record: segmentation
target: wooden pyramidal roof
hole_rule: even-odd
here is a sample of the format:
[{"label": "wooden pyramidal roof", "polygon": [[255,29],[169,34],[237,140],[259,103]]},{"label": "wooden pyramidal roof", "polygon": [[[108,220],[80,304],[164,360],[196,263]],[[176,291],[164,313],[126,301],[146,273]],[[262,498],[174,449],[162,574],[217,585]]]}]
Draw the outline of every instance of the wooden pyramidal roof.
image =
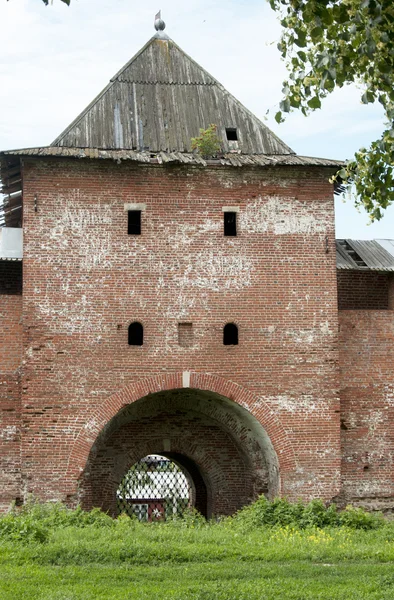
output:
[{"label": "wooden pyramidal roof", "polygon": [[211,124],[217,125],[217,131],[224,153],[233,150],[235,144],[227,139],[226,129],[236,130],[238,152],[250,155],[287,155],[295,153],[224,88],[221,84],[191,58],[161,29],[148,42],[112,79],[104,89],[82,113],[57,137],[52,146],[105,149],[110,150],[135,150],[139,152],[191,152],[191,138],[199,135],[200,128],[205,129]]},{"label": "wooden pyramidal roof", "polygon": [[[50,157],[82,159],[100,159],[155,164],[173,163],[206,166],[210,164],[235,167],[273,167],[280,165],[327,168],[332,172],[344,165],[342,161],[311,157],[299,156],[235,98],[214,78],[174,43],[164,31],[165,25],[159,13],[156,17],[155,26],[157,32],[137,54],[115,75],[104,89],[78,117],[56,139],[51,146],[0,151],[0,171],[3,199],[0,203],[0,226],[17,227],[21,225],[23,192],[22,188],[21,157]],[[216,158],[206,159],[191,149],[191,138],[198,136],[201,129],[205,129],[215,123],[222,150]]]}]

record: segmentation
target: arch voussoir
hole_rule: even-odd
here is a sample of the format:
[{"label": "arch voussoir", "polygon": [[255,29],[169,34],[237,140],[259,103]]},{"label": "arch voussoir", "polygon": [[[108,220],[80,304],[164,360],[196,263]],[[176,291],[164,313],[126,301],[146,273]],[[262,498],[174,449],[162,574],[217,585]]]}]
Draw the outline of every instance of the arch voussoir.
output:
[{"label": "arch voussoir", "polygon": [[[78,479],[84,469],[94,442],[104,428],[124,407],[151,394],[163,391],[182,388],[184,380],[182,372],[168,374],[162,374],[143,379],[128,385],[105,400],[90,416],[86,424],[81,427],[75,439],[69,456],[67,472],[64,479],[65,485],[69,486]],[[289,439],[279,419],[262,399],[249,390],[234,382],[216,375],[206,373],[190,372],[189,381],[189,387],[197,390],[211,392],[227,398],[244,408],[258,420],[265,430],[271,441],[278,458],[279,470],[281,474],[295,469],[296,464],[295,454]]]}]

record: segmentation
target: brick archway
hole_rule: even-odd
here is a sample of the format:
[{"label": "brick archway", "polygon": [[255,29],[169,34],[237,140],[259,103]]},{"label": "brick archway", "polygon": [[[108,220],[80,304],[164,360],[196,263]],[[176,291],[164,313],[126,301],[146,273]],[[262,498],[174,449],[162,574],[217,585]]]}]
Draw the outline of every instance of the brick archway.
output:
[{"label": "brick archway", "polygon": [[75,485],[84,469],[93,445],[98,437],[110,421],[125,407],[151,394],[163,391],[186,388],[214,393],[224,397],[244,408],[261,424],[268,436],[277,455],[279,470],[279,491],[283,493],[283,483],[287,474],[294,472],[296,465],[295,454],[288,437],[279,419],[263,400],[245,388],[231,381],[218,376],[204,373],[184,372],[146,378],[129,385],[107,398],[100,407],[93,411],[89,419],[81,428],[75,440],[69,456],[67,470],[64,480],[65,495],[74,496]]}]

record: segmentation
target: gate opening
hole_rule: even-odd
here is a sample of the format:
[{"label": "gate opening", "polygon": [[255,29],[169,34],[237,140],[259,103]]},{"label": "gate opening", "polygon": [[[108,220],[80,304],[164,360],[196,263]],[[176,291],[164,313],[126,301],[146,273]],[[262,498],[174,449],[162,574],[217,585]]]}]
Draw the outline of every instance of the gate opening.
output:
[{"label": "gate opening", "polygon": [[114,517],[123,512],[144,520],[168,519],[169,515],[180,514],[191,507],[207,518],[231,515],[263,494],[273,499],[279,492],[279,473],[277,456],[267,433],[258,420],[243,407],[230,399],[209,391],[190,388],[176,388],[150,394],[126,405],[107,423],[92,446],[86,466],[81,476],[78,497],[82,507],[88,510],[96,506]]},{"label": "gate opening", "polygon": [[188,474],[183,471],[178,464],[163,455],[147,455],[132,466],[121,481],[116,494],[118,513],[125,513],[131,517],[137,517],[139,521],[162,521],[175,516],[182,516],[187,508],[192,506],[194,493],[193,482]]}]

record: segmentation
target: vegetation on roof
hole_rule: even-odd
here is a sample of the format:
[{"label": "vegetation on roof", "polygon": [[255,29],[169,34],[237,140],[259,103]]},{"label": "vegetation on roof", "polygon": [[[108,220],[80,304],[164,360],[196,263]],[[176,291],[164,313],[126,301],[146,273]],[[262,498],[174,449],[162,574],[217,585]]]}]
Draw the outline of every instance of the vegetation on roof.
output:
[{"label": "vegetation on roof", "polygon": [[204,158],[212,158],[217,156],[221,149],[221,144],[218,138],[217,133],[217,127],[215,124],[211,124],[207,129],[200,129],[200,135],[196,137],[191,139],[192,145],[192,150],[197,150],[200,155]]}]

